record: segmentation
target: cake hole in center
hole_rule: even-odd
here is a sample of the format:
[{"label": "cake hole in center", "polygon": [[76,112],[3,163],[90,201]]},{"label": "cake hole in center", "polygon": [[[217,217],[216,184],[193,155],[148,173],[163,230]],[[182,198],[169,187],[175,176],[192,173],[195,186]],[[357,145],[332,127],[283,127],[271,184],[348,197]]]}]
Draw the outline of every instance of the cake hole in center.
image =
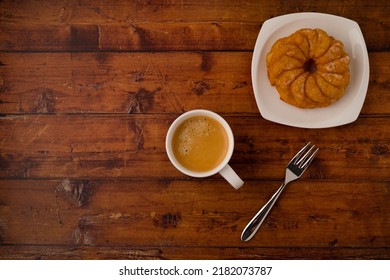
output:
[{"label": "cake hole in center", "polygon": [[313,59],[309,59],[304,65],[304,69],[306,73],[307,71],[311,73],[317,72],[316,71],[316,65]]}]

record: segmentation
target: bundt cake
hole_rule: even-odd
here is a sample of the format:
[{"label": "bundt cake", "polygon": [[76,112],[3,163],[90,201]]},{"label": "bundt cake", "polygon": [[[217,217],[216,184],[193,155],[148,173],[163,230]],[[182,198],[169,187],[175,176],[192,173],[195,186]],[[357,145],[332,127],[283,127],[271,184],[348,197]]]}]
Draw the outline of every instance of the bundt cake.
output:
[{"label": "bundt cake", "polygon": [[349,63],[349,56],[344,50],[344,46],[342,42],[330,36],[324,31],[320,29],[311,29],[305,28],[297,31],[287,37],[281,38],[274,43],[266,58],[267,72],[269,80],[272,86],[275,86],[282,100],[292,105],[302,108],[307,108],[326,107],[343,96],[350,80]]}]

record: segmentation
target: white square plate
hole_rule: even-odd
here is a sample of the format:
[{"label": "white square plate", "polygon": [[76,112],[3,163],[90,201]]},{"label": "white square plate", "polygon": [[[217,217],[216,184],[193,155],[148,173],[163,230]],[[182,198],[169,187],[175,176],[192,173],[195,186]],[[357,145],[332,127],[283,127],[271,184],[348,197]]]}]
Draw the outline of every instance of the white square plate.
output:
[{"label": "white square plate", "polygon": [[[251,71],[253,88],[255,97],[260,113],[266,119],[278,123],[291,126],[306,128],[323,128],[343,125],[355,121],[358,117],[364,102],[367,91],[369,79],[369,63],[366,45],[361,30],[356,22],[342,17],[319,13],[297,13],[276,17],[265,21],[259,33],[254,50],[252,61],[252,67]],[[324,30],[330,35],[343,42],[346,51],[350,57],[350,83],[347,88],[344,96],[339,100],[325,108],[303,109],[290,105],[281,100],[275,87],[271,86],[267,76],[266,61],[266,56],[277,39],[288,36],[301,28],[319,28]]]}]

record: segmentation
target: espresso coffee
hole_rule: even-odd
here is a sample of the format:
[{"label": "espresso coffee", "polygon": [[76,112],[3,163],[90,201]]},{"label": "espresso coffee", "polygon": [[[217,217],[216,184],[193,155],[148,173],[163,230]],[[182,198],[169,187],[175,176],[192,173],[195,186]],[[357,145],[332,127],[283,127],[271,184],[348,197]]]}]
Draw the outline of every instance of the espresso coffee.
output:
[{"label": "espresso coffee", "polygon": [[199,172],[210,171],[219,165],[225,158],[228,151],[229,143],[228,136],[223,126],[219,122],[208,116],[195,116],[186,120],[178,126],[172,137],[172,148],[174,156],[181,165],[192,171]]}]

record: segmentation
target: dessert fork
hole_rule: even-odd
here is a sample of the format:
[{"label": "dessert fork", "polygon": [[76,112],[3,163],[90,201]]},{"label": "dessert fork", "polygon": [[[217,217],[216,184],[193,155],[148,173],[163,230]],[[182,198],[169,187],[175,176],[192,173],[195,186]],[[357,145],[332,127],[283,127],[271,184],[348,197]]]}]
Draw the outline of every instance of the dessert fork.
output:
[{"label": "dessert fork", "polygon": [[319,149],[320,148],[315,149],[315,145],[313,145],[309,148],[311,143],[309,142],[293,157],[287,166],[286,171],[285,178],[284,182],[270,199],[259,211],[252,219],[245,228],[242,233],[241,238],[242,241],[249,241],[255,234],[258,230],[277,200],[287,184],[301,177],[301,176],[306,170],[314,158]]}]

